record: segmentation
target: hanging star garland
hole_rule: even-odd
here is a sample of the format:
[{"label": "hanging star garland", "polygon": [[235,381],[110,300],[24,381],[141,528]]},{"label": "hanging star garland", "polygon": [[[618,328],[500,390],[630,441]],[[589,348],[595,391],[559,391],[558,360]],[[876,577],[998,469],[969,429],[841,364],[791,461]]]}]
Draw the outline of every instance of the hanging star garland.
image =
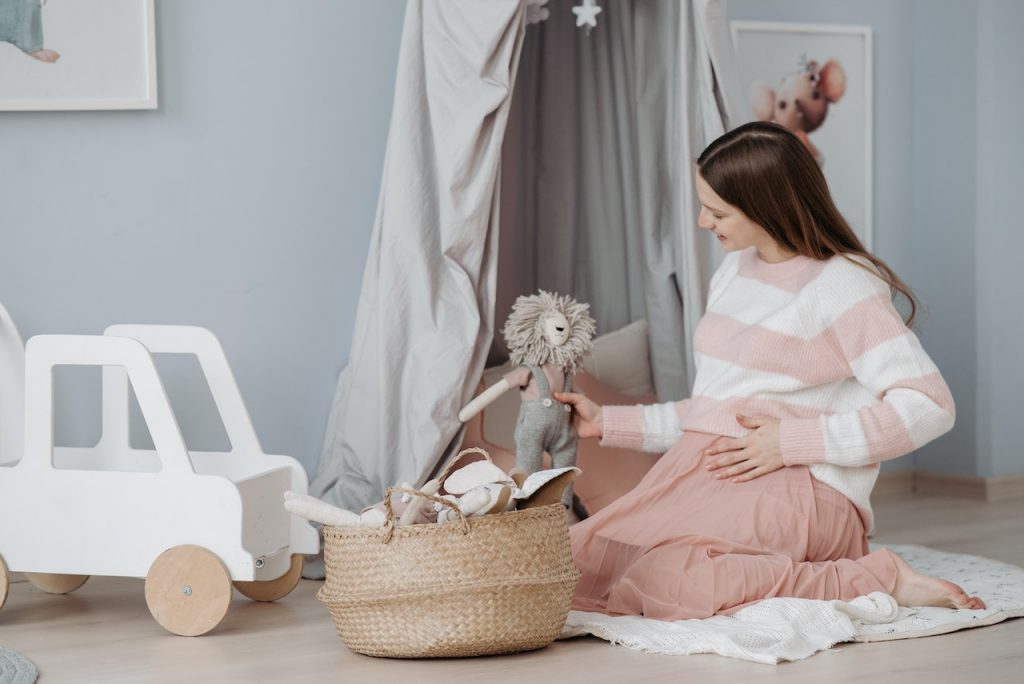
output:
[{"label": "hanging star garland", "polygon": [[576,16],[576,24],[577,28],[586,25],[588,34],[591,30],[597,26],[597,15],[602,12],[602,8],[597,5],[597,0],[581,0],[581,5],[572,7],[572,11]]}]

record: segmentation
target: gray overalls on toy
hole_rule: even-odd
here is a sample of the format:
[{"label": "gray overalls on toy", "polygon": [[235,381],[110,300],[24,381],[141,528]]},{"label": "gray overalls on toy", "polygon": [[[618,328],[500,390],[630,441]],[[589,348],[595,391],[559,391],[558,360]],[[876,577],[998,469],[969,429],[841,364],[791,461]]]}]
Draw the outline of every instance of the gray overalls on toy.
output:
[{"label": "gray overalls on toy", "polygon": [[[524,400],[521,404],[514,434],[516,446],[516,466],[530,474],[542,469],[542,457],[545,450],[551,455],[552,468],[575,467],[578,436],[571,422],[571,406],[555,400],[552,396],[546,375],[538,366],[528,365],[539,392],[539,398],[534,400]],[[572,486],[564,491],[562,503],[569,508],[572,503]],[[562,392],[572,392],[572,378],[566,373]]]}]

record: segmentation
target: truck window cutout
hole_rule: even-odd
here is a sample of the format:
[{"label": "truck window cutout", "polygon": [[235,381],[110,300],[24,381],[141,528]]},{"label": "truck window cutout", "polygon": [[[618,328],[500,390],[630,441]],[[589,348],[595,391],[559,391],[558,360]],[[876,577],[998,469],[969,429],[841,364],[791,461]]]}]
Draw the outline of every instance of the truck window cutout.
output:
[{"label": "truck window cutout", "polygon": [[54,446],[72,448],[94,448],[99,442],[102,432],[102,366],[59,365],[53,368],[53,406]]},{"label": "truck window cutout", "polygon": [[[215,403],[208,383],[195,354],[165,353],[154,353],[152,357],[178,423],[187,450],[191,452],[228,452],[231,447],[223,422]],[[142,416],[134,391],[130,389],[130,443],[133,449],[154,449],[152,438]]]}]

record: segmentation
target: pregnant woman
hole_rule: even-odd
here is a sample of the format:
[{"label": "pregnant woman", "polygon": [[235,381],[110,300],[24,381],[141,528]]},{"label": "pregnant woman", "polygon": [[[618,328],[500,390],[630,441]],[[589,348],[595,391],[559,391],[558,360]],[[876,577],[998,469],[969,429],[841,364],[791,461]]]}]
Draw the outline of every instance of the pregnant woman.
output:
[{"label": "pregnant woman", "polygon": [[[757,122],[734,129],[712,143],[697,160],[696,189],[702,205],[697,225],[712,232],[728,254],[711,280],[707,310],[693,336],[697,373],[690,399],[648,406],[600,407],[579,393],[556,393],[556,399],[574,405],[574,422],[580,437],[601,437],[601,444],[667,452],[633,491],[570,530],[574,559],[583,574],[573,601],[573,609],[677,620],[731,612],[752,602],[776,596],[847,600],[876,590],[892,594],[901,605],[983,608],[985,603],[950,582],[917,573],[901,558],[885,548],[869,553],[867,535],[874,525],[869,497],[882,461],[902,456],[950,430],[954,421],[954,401],[938,370],[910,329],[916,306],[911,292],[886,264],[867,252],[836,208],[820,169],[800,140],[779,125]],[[911,311],[905,323],[892,302],[893,292],[904,295]]]}]

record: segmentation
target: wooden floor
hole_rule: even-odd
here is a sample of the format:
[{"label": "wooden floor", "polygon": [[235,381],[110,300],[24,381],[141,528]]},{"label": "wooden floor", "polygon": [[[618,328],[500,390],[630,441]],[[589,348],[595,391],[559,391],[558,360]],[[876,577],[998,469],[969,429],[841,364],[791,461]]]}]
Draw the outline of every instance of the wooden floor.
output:
[{"label": "wooden floor", "polygon": [[[872,680],[876,682],[930,682],[1019,681],[1024,670],[1024,619],[941,636],[883,643],[843,645],[800,662],[771,666],[751,664],[712,655],[681,657],[647,655],[590,638],[558,642],[540,651],[512,656],[440,661],[396,661],[370,658],[349,652],[336,636],[331,619],[313,596],[320,583],[304,580],[293,594],[277,604],[254,604],[237,595],[225,620],[211,634],[196,638],[175,637],[165,632],[149,617],[140,580],[93,578],[70,596],[43,595],[25,582],[14,584],[6,605],[0,612],[0,645],[22,652],[39,665],[43,684],[62,682],[364,682],[443,681],[447,684],[466,682],[659,682],[757,682],[784,679],[789,684]],[[983,502],[935,498],[913,498],[877,502],[878,542],[923,544],[944,550],[982,555],[1024,566],[1024,501]]]}]

